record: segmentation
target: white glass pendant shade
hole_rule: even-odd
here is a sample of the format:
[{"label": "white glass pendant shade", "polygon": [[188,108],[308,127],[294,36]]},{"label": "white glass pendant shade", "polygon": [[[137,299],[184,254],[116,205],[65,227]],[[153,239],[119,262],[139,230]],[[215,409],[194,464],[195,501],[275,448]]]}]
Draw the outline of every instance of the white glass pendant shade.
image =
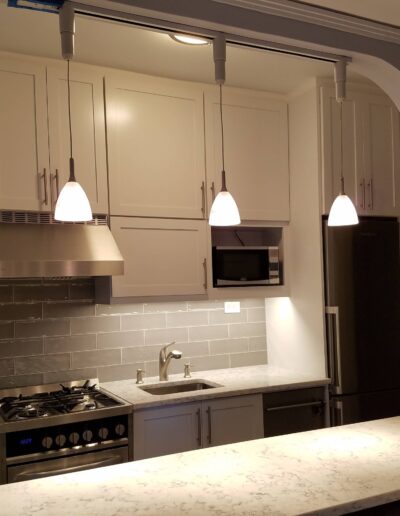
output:
[{"label": "white glass pendant shade", "polygon": [[89,201],[85,192],[78,182],[74,181],[68,181],[62,189],[57,200],[55,211],[54,220],[70,222],[84,222],[92,220],[92,212]]},{"label": "white glass pendant shade", "polygon": [[337,196],[332,205],[330,211],[328,219],[328,226],[342,226],[355,225],[359,223],[358,216],[354,205],[349,197],[343,193],[342,193]]},{"label": "white glass pendant shade", "polygon": [[210,213],[209,222],[210,226],[228,226],[239,225],[241,221],[238,208],[234,199],[231,194],[227,191],[220,191],[216,197],[212,205]]}]

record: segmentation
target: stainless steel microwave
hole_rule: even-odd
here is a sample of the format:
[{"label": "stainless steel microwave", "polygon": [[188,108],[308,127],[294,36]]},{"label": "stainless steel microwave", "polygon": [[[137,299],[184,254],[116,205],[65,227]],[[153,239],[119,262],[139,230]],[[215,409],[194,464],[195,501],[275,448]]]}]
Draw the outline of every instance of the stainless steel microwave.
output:
[{"label": "stainless steel microwave", "polygon": [[263,247],[255,246],[230,247],[226,246],[217,246],[212,248],[213,284],[214,287],[235,287],[254,286],[277,285],[281,284],[281,275],[279,259],[279,248],[276,246],[267,246]]}]

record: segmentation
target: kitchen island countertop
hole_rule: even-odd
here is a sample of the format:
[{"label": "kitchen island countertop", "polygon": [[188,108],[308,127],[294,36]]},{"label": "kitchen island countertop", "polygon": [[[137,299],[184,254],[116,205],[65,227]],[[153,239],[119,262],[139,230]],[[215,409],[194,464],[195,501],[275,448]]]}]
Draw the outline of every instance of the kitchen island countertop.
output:
[{"label": "kitchen island countertop", "polygon": [[210,448],[60,476],[0,486],[1,514],[5,516],[62,516],[67,515],[86,516],[137,515],[192,516],[243,516],[315,514],[322,515],[337,515],[394,501],[400,499],[400,417],[368,422]]},{"label": "kitchen island countertop", "polygon": [[[197,401],[205,399],[283,390],[297,389],[328,385],[331,379],[321,376],[311,376],[272,366],[266,364],[261,365],[215,370],[203,371],[192,373],[192,380],[203,380],[215,383],[220,387],[204,390],[161,395],[154,395],[143,391],[134,379],[124,380],[102,383],[101,387],[131,403],[135,409],[172,404],[179,402]],[[145,378],[144,387],[151,385],[164,383],[159,381],[158,377]],[[185,381],[182,374],[170,375],[170,382],[180,382]]]}]

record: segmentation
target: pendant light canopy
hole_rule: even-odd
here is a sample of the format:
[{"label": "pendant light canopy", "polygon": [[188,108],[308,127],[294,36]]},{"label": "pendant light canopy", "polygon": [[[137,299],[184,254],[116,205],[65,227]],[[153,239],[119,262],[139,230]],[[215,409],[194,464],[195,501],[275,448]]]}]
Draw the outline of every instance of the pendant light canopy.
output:
[{"label": "pendant light canopy", "polygon": [[346,92],[346,61],[342,60],[335,63],[335,75],[336,99],[340,106],[340,178],[341,186],[339,195],[337,196],[332,205],[329,213],[328,222],[328,226],[342,226],[355,225],[359,223],[357,212],[351,200],[345,193],[344,189],[343,158],[343,101],[345,100]]},{"label": "pendant light canopy", "polygon": [[62,6],[59,17],[60,25],[61,42],[63,58],[67,60],[67,78],[68,100],[69,131],[70,139],[70,150],[69,169],[70,173],[68,181],[62,189],[57,199],[54,216],[56,220],[70,222],[84,222],[92,220],[92,213],[89,201],[85,192],[78,182],[76,181],[73,155],[72,138],[71,111],[70,86],[70,60],[74,55],[74,39],[75,29],[74,10],[70,2],[66,1]]},{"label": "pendant light canopy", "polygon": [[226,187],[226,178],[224,154],[224,136],[222,106],[222,85],[225,81],[226,42],[223,34],[219,34],[213,41],[213,51],[215,66],[215,80],[219,87],[219,100],[221,127],[222,155],[221,190],[218,194],[213,202],[210,213],[209,222],[210,226],[232,226],[240,224],[241,221],[238,208],[234,199],[228,191]]}]

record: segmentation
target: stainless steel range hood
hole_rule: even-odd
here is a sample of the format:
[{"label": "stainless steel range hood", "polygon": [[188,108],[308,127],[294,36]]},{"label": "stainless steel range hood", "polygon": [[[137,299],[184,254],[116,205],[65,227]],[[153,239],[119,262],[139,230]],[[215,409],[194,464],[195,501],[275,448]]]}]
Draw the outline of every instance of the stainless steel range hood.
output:
[{"label": "stainless steel range hood", "polygon": [[99,276],[123,275],[124,264],[123,259],[112,235],[107,225],[71,224],[0,223],[0,277],[5,278],[32,277]]}]

